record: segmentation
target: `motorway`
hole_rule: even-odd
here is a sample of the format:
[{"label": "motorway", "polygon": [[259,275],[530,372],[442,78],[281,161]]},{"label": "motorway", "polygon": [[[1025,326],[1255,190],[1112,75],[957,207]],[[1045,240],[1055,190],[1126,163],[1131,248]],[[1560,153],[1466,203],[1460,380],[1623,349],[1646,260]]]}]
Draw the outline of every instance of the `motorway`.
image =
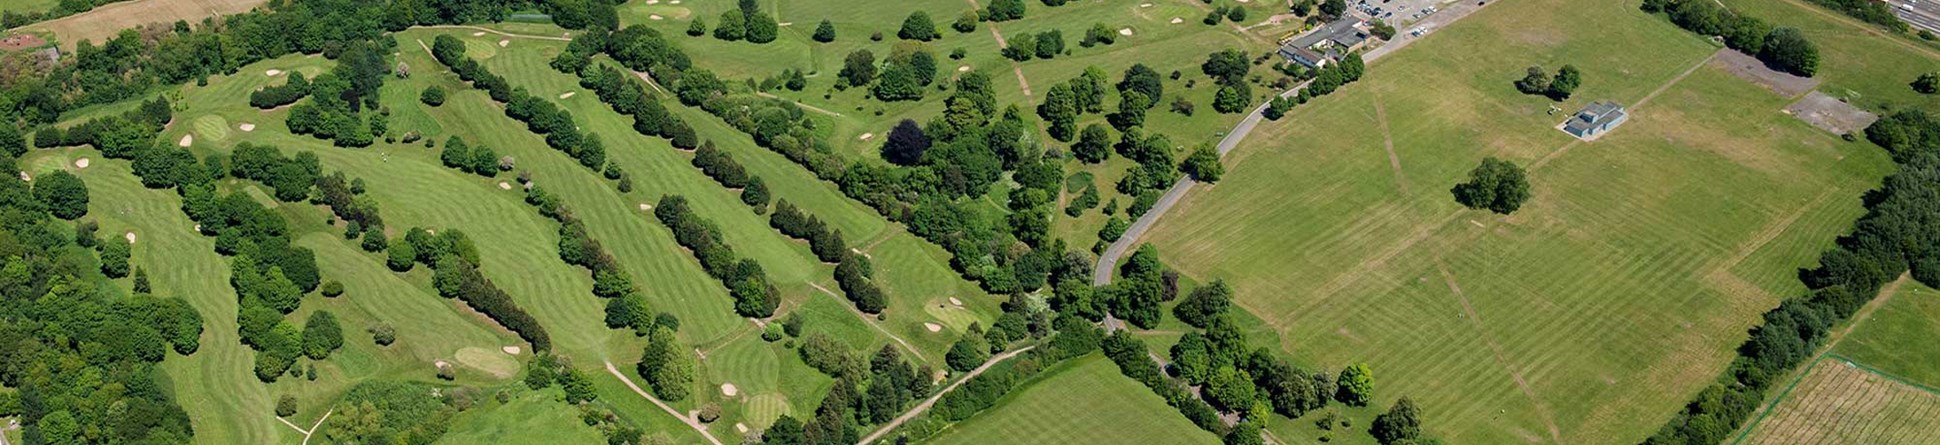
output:
[{"label": "motorway", "polygon": [[[1110,284],[1118,260],[1123,257],[1164,214],[1177,204],[1196,183],[1188,177],[1181,179],[1166,191],[1150,210],[1141,216],[1099,257],[1094,271],[1093,284],[1100,286]],[[1418,40],[1424,38],[1479,9],[1483,6],[1463,0],[1448,4],[1439,11],[1411,24],[1409,29],[1418,28],[1430,31],[1414,37],[1407,32],[1398,32],[1393,40],[1364,54],[1363,61],[1371,63]],[[1261,104],[1252,111],[1221,140],[1216,147],[1222,158],[1236,147],[1264,118],[1261,114],[1268,104]],[[1303,82],[1279,94],[1280,97],[1293,97],[1310,82]],[[1925,2],[1940,2],[1940,0],[1918,0]]]},{"label": "motorway", "polygon": [[1936,33],[1940,33],[1940,0],[1890,0],[1886,2],[1892,8],[1895,15],[1917,29]]}]

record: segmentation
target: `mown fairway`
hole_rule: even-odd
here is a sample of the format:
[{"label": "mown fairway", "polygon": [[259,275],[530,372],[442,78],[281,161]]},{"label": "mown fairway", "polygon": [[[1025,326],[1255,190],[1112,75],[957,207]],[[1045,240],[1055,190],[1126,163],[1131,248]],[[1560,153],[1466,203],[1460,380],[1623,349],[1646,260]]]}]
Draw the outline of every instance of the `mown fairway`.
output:
[{"label": "mown fairway", "polygon": [[[1779,112],[1787,100],[1702,63],[1714,49],[1699,38],[1636,10],[1634,2],[1590,4],[1544,0],[1498,2],[1371,67],[1367,79],[1264,126],[1226,160],[1231,172],[1224,181],[1191,196],[1150,235],[1168,262],[1203,282],[1223,278],[1234,284],[1240,304],[1273,325],[1295,356],[1329,369],[1364,360],[1375,369],[1379,404],[1409,395],[1424,407],[1427,431],[1453,443],[1625,443],[1644,437],[1722,368],[1756,315],[1802,289],[1791,272],[1806,265],[1862,212],[1858,197],[1891,167],[1871,145],[1846,143]],[[1512,217],[1462,209],[1447,192],[1485,155],[1505,158],[1529,168],[1534,198]],[[1546,99],[1518,94],[1510,85],[1526,66],[1574,64],[1585,73],[1583,87],[1552,116]],[[1582,143],[1552,127],[1589,101],[1607,99],[1631,106],[1631,122],[1596,142]]]},{"label": "mown fairway", "polygon": [[982,414],[964,421],[943,432],[932,444],[1070,444],[1075,443],[1218,444],[1218,438],[1196,427],[1168,406],[1165,401],[1137,382],[1121,375],[1117,366],[1101,355],[1094,354],[1074,359],[1044,373]]},{"label": "mown fairway", "polygon": [[1829,357],[1816,362],[1806,374],[1751,431],[1737,439],[1737,444],[1793,444],[1802,445],[1876,443],[1885,444],[1940,444],[1940,433],[1933,430],[1933,419],[1940,417],[1940,395],[1931,387],[1922,387],[1879,374],[1837,358]]}]

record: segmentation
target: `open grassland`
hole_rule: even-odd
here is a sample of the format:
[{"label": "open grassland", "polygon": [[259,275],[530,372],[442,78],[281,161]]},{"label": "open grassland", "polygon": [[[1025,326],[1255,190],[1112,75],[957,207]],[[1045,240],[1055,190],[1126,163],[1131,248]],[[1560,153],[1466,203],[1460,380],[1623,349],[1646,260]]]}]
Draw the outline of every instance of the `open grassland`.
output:
[{"label": "open grassland", "polygon": [[[1703,63],[1713,47],[1628,3],[1568,4],[1572,14],[1546,14],[1566,4],[1551,0],[1513,0],[1496,3],[1371,67],[1367,79],[1266,125],[1227,159],[1230,174],[1218,185],[1193,194],[1150,235],[1167,262],[1199,280],[1225,279],[1234,284],[1239,303],[1275,328],[1294,355],[1328,369],[1363,361],[1373,365],[1381,404],[1406,395],[1423,405],[1430,433],[1455,443],[1622,443],[1646,436],[1724,365],[1756,315],[1802,290],[1793,276],[1863,211],[1857,198],[1891,167],[1871,146],[1846,143],[1779,112],[1788,100]],[[1565,116],[1545,114],[1548,100],[1516,93],[1510,84],[1527,65],[1573,64],[1584,72],[1584,86],[1560,106],[1568,113],[1596,99],[1631,105],[1631,122],[1596,142],[1584,143],[1551,128]],[[1534,197],[1510,218],[1460,208],[1446,191],[1484,156],[1502,157],[1530,168]]]},{"label": "open grassland", "polygon": [[1929,387],[1940,387],[1940,342],[1934,341],[1940,338],[1940,293],[1915,282],[1898,288],[1898,293],[1864,320],[1855,320],[1856,326],[1833,348],[1833,352],[1849,359]]},{"label": "open grassland", "polygon": [[1940,443],[1940,432],[1933,429],[1935,419],[1940,417],[1940,395],[1931,387],[1920,387],[1892,377],[1879,374],[1836,357],[1817,361],[1801,380],[1795,383],[1771,411],[1735,442],[1741,444],[1779,444],[1798,445],[1871,443],[1916,445]]},{"label": "open grassland", "polygon": [[582,422],[577,411],[563,407],[563,392],[555,387],[535,392],[519,387],[511,390],[517,394],[505,403],[487,402],[460,416],[452,423],[451,432],[435,443],[457,445],[484,444],[597,443],[604,440],[603,435],[596,429]]},{"label": "open grassland", "polygon": [[37,12],[43,12],[51,10],[59,3],[58,0],[6,0],[0,2],[0,11],[14,12],[18,13]]},{"label": "open grassland", "polygon": [[1774,25],[1798,28],[1819,47],[1821,60],[1817,77],[1824,81],[1819,90],[1874,112],[1911,108],[1940,112],[1940,99],[1917,93],[1909,84],[1920,75],[1940,69],[1940,50],[1927,43],[1902,35],[1895,35],[1871,25],[1801,0],[1721,0],[1731,11],[1759,18]]},{"label": "open grassland", "polygon": [[1021,386],[990,410],[952,426],[930,444],[1070,444],[1074,443],[1209,444],[1219,443],[1218,438],[1194,426],[1159,397],[1135,381],[1121,375],[1117,366],[1101,355],[1095,354],[1071,360],[1045,372],[1034,382]]},{"label": "open grassland", "polygon": [[132,0],[100,6],[87,12],[16,28],[24,32],[52,34],[62,49],[71,50],[82,40],[88,40],[98,45],[113,37],[124,29],[155,23],[169,24],[180,20],[197,23],[206,18],[243,12],[265,3],[265,0]]}]

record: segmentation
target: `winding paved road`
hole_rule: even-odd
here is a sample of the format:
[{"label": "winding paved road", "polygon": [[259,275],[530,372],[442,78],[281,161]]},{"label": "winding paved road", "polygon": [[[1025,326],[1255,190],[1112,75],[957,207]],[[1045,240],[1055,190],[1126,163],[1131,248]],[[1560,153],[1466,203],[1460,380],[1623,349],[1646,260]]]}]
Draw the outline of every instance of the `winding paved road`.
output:
[{"label": "winding paved road", "polygon": [[[1196,182],[1188,178],[1181,178],[1162,195],[1151,209],[1137,219],[1099,258],[1094,271],[1093,285],[1110,285],[1118,260],[1140,241],[1148,230],[1168,211],[1189,192]],[[1425,37],[1479,9],[1479,5],[1464,0],[1446,5],[1444,9],[1400,30],[1393,41],[1367,52],[1363,58],[1365,62],[1370,63]],[[1264,118],[1261,114],[1268,104],[1261,104],[1246,115],[1216,146],[1218,153],[1223,157],[1237,147]],[[1307,81],[1280,93],[1278,97],[1292,97],[1312,81]],[[1413,29],[1419,27],[1431,31],[1418,37],[1407,35],[1405,29]]]}]

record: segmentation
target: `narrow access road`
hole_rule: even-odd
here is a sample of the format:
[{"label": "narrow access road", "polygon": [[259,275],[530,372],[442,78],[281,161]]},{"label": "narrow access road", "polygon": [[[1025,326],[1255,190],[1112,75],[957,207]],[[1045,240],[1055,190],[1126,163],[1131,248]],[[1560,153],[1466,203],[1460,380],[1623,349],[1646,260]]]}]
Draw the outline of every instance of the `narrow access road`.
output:
[{"label": "narrow access road", "polygon": [[[1094,272],[1093,285],[1110,285],[1117,261],[1142,239],[1147,231],[1167,212],[1175,206],[1196,183],[1189,178],[1181,178],[1161,196],[1151,209],[1141,216],[1114,242],[1099,256]],[[1418,37],[1410,36],[1403,31],[1387,44],[1369,51],[1362,57],[1365,62],[1370,63],[1411,44],[1460,19],[1482,7],[1473,3],[1457,2],[1441,11],[1408,25],[1408,29],[1423,28],[1431,31]],[[1246,115],[1216,146],[1218,153],[1223,157],[1237,147],[1257,126],[1264,118],[1261,113],[1269,104],[1261,104]],[[1280,93],[1278,97],[1292,97],[1312,82],[1308,80]]]},{"label": "narrow access road", "polygon": [[680,420],[705,438],[711,445],[723,445],[723,443],[713,436],[702,423],[695,419],[679,412],[663,402],[652,396],[633,382],[620,371],[609,361],[603,360],[605,367],[609,373],[620,380],[633,391],[643,398],[662,409],[667,413]]},{"label": "narrow access road", "polygon": [[858,445],[866,445],[874,442],[904,423],[921,414],[931,407],[944,395],[971,379],[981,374],[994,365],[1017,355],[1035,348],[1035,344],[1004,353],[993,357],[985,363],[967,373],[943,389],[883,426],[874,432],[858,441]]}]

